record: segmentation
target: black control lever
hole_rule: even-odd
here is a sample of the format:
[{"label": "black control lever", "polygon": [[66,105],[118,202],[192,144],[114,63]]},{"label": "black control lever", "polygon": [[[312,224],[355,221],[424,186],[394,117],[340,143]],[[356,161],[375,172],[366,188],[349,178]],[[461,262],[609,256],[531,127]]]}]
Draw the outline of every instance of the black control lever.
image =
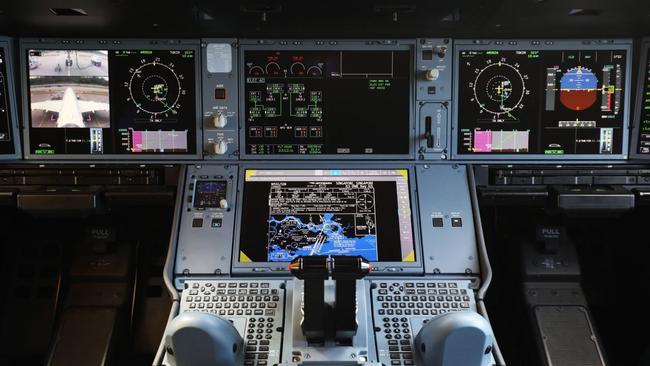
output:
[{"label": "black control lever", "polygon": [[425,119],[425,132],[424,137],[426,138],[427,142],[427,147],[429,148],[433,148],[434,146],[434,138],[432,132],[432,117],[430,116],[426,116]]},{"label": "black control lever", "polygon": [[[366,259],[360,256],[302,256],[293,260],[289,265],[289,269],[296,278],[304,280],[304,297],[303,320],[301,326],[304,334],[309,342],[323,342],[328,333],[326,320],[332,311],[336,320],[334,334],[336,340],[350,340],[356,333],[357,328],[356,317],[356,280],[362,278],[371,271],[371,265]],[[324,281],[330,277],[336,281],[336,305],[334,309],[325,304],[324,293]]]}]

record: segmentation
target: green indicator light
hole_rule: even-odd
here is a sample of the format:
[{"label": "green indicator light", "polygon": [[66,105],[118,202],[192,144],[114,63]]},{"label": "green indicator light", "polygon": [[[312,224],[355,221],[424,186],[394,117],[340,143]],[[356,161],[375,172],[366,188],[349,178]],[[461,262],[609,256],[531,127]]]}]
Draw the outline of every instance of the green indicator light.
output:
[{"label": "green indicator light", "polygon": [[499,51],[486,51],[486,54],[489,55],[498,55],[499,53]]},{"label": "green indicator light", "polygon": [[545,149],[544,154],[555,155],[561,155],[565,153],[564,150],[559,149],[555,149],[553,150],[546,150]]},{"label": "green indicator light", "polygon": [[51,155],[55,154],[55,151],[52,149],[38,149],[33,152],[37,155]]}]

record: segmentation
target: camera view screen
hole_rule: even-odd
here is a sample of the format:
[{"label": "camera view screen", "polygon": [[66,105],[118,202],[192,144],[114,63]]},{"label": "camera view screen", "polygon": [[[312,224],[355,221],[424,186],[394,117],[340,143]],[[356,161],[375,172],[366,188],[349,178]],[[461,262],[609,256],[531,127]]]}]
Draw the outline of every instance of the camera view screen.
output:
[{"label": "camera view screen", "polygon": [[14,145],[12,141],[12,134],[9,104],[9,98],[7,74],[7,64],[5,56],[5,49],[0,46],[0,154],[14,154]]},{"label": "camera view screen", "polygon": [[239,262],[283,262],[290,261],[299,256],[322,255],[359,255],[370,261],[381,262],[415,262],[414,242],[411,218],[408,170],[246,170],[243,194],[243,206],[239,252]]},{"label": "camera view screen", "polygon": [[409,132],[412,64],[410,51],[272,51],[246,50],[244,54],[246,75],[244,93],[246,144],[246,153],[258,155],[297,154],[305,155],[348,154],[409,154]]},{"label": "camera view screen", "polygon": [[30,119],[30,152],[36,155],[74,154],[193,154],[196,150],[195,62],[197,57],[194,50],[28,50],[28,63]]},{"label": "camera view screen", "polygon": [[622,153],[626,123],[624,110],[627,63],[627,50],[459,50],[458,111],[458,154],[540,154],[551,155],[596,154],[605,155]]}]

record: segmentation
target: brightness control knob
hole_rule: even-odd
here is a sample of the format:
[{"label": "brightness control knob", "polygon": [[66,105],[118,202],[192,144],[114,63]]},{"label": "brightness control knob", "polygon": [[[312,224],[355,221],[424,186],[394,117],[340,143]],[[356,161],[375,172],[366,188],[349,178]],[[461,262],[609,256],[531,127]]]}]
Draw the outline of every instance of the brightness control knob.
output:
[{"label": "brightness control knob", "polygon": [[215,128],[223,128],[226,126],[227,122],[227,117],[224,113],[220,112],[214,112],[212,115],[212,123]]},{"label": "brightness control knob", "polygon": [[228,148],[228,144],[225,140],[219,139],[221,140],[215,141],[212,145],[212,149],[214,154],[221,155],[223,155],[227,152]]},{"label": "brightness control knob", "polygon": [[435,68],[431,69],[427,69],[425,72],[425,79],[429,81],[434,81],[438,79],[440,75],[440,74],[439,70]]},{"label": "brightness control knob", "polygon": [[221,209],[227,209],[229,208],[229,204],[227,200],[225,199],[221,199],[219,203]]}]

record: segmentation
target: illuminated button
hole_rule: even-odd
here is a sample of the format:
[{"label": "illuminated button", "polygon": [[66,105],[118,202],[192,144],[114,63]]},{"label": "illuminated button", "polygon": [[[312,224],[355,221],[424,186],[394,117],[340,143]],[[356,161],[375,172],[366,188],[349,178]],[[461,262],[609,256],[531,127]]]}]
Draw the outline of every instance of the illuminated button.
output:
[{"label": "illuminated button", "polygon": [[222,226],[222,219],[220,218],[213,218],[211,222],[211,227],[214,228],[221,228]]},{"label": "illuminated button", "polygon": [[462,227],[462,218],[458,217],[453,217],[451,220],[452,227]]}]

